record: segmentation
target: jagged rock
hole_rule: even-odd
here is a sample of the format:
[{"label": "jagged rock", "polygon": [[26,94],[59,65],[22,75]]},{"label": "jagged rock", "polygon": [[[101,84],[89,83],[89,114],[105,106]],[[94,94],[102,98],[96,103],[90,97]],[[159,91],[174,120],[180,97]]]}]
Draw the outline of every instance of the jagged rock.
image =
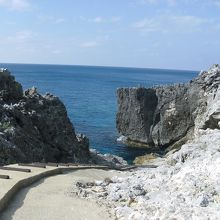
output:
[{"label": "jagged rock", "polygon": [[[161,92],[161,87],[156,89],[157,93],[158,103],[155,109],[155,113],[160,113],[160,120],[157,121],[158,127],[158,143],[171,140],[172,138],[160,136],[167,131],[162,132],[167,125],[170,119],[174,119],[174,124],[173,131],[175,135],[182,133],[184,136],[184,128],[182,128],[180,133],[175,129],[179,126],[178,122],[188,127],[190,131],[183,138],[187,137],[186,143],[180,140],[178,150],[174,150],[161,157],[151,158],[146,163],[158,166],[155,168],[148,168],[144,167],[124,173],[124,177],[111,177],[111,183],[106,185],[99,183],[99,186],[103,187],[104,192],[102,197],[98,197],[98,193],[92,190],[93,187],[88,190],[89,194],[88,199],[97,199],[98,202],[114,209],[115,213],[117,219],[128,219],[132,220],[143,219],[204,219],[219,219],[220,213],[219,205],[220,201],[220,131],[219,127],[220,121],[219,113],[220,105],[220,66],[214,65],[209,71],[200,73],[198,77],[186,85],[181,86],[180,90],[175,89],[173,95],[170,90],[171,86],[166,92]],[[147,114],[143,109],[144,97],[141,98],[142,102],[138,103],[135,94],[138,89],[121,89],[119,92],[121,97],[125,100],[130,101],[129,103],[120,103],[120,108],[129,112],[119,112],[119,116],[118,121],[124,119],[128,124],[120,124],[124,121],[120,121],[118,126],[126,132],[125,128],[130,129],[128,133],[137,137],[142,133],[147,143],[150,139],[154,140],[151,135],[144,134],[144,129],[139,131],[132,127],[136,122],[132,119],[133,115],[138,120],[142,120]],[[142,109],[141,117],[135,112],[135,108],[131,103],[135,103],[139,109]],[[143,120],[138,122],[136,127],[141,129],[139,122],[148,129],[150,125],[145,125]],[[185,113],[181,110],[185,108],[185,112],[191,118],[186,120],[185,115],[181,116],[180,112]],[[165,103],[161,106],[161,101],[170,100],[170,97],[174,97],[171,103]],[[143,88],[137,93],[144,95]],[[155,124],[153,123],[150,132],[155,128]],[[167,134],[172,136],[168,130]],[[180,106],[176,107],[177,102]],[[136,100],[130,100],[131,97]],[[187,106],[181,106],[181,103]]]},{"label": "jagged rock", "polygon": [[98,183],[103,189],[103,196],[99,198],[99,193],[92,188],[94,187],[80,188],[87,193],[89,199],[96,199],[99,203],[104,204],[114,209],[117,219],[129,219],[133,220],[142,219],[161,219],[165,220],[178,219],[219,219],[220,213],[219,205],[220,201],[220,129],[208,129],[200,131],[200,136],[195,137],[195,139],[186,144],[184,144],[180,150],[174,153],[162,158],[155,159],[155,164],[159,163],[161,165],[156,168],[139,168],[135,170],[123,173],[122,177],[112,177],[109,184]]},{"label": "jagged rock", "polygon": [[88,161],[90,155],[89,150],[89,143],[87,138],[83,136],[76,136],[74,128],[67,115],[66,108],[59,98],[48,93],[43,96],[38,93],[35,87],[27,90],[23,93],[21,85],[15,81],[8,70],[3,69],[0,72],[0,94],[4,94],[1,96],[0,109],[0,163],[29,162],[41,161],[50,162],[63,162],[84,161]]},{"label": "jagged rock", "polygon": [[7,69],[1,68],[0,71],[0,100],[2,100],[6,102],[14,102],[18,100],[23,97],[23,92],[22,87],[20,83],[16,82],[14,76],[10,75],[10,73]]},{"label": "jagged rock", "polygon": [[121,157],[115,155],[109,154],[102,154],[96,150],[94,149],[90,149],[91,158],[90,161],[92,163],[102,165],[114,167],[121,167],[126,166],[128,165],[127,161],[126,161]]},{"label": "jagged rock", "polygon": [[[85,157],[85,153],[86,151],[88,155],[88,152],[87,152],[89,148],[89,139],[83,134],[76,134],[77,141],[77,145],[79,149],[80,149],[82,150],[78,152],[78,157],[81,158]],[[90,151],[89,153],[89,157],[91,157]]]},{"label": "jagged rock", "polygon": [[152,88],[121,88],[117,90],[118,98],[118,110],[116,124],[120,134],[126,137],[124,139],[128,145],[134,145],[161,147],[161,146],[166,147],[180,140],[193,130],[199,128],[219,128],[220,114],[220,92],[219,88],[220,76],[220,68],[218,65],[214,65],[209,71],[200,73],[198,77],[186,84],[180,85],[180,84],[168,86],[164,86]]}]

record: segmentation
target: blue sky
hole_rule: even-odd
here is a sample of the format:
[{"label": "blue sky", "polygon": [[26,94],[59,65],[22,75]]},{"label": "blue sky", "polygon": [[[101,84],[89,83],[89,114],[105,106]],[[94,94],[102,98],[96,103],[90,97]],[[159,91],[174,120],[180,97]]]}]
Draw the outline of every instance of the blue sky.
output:
[{"label": "blue sky", "polygon": [[196,69],[194,70],[206,69],[214,63],[220,63],[220,0],[0,0],[0,46],[1,50],[0,57],[0,62],[25,63],[40,63],[86,65],[119,66],[182,69]]}]

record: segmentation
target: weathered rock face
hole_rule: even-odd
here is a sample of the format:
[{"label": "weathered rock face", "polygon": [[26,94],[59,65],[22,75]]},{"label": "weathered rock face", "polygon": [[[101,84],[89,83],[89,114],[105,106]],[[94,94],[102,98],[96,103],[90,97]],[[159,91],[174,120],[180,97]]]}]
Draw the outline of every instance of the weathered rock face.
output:
[{"label": "weathered rock face", "polygon": [[0,71],[1,72],[0,77],[0,98],[6,102],[8,101],[11,102],[9,103],[14,102],[22,98],[23,94],[22,85],[15,81],[15,80],[14,76],[10,75],[8,71],[5,69],[1,68]]},{"label": "weathered rock face", "polygon": [[17,83],[7,70],[3,69],[0,72],[0,163],[27,162],[41,161],[50,162],[62,162],[87,161],[90,155],[89,150],[89,143],[87,138],[82,135],[76,135],[73,126],[68,117],[64,104],[56,97],[50,94],[43,95],[38,94],[36,88],[29,89],[23,93],[21,85]]},{"label": "weathered rock face", "polygon": [[[145,219],[219,219],[220,213],[219,205],[220,201],[220,189],[219,185],[220,171],[220,66],[215,65],[208,71],[202,72],[196,79],[185,85],[155,88],[157,103],[156,107],[150,107],[153,120],[135,122],[132,117],[142,121],[145,117],[138,117],[138,112],[140,108],[141,110],[139,114],[147,116],[146,112],[149,108],[143,109],[146,94],[150,90],[146,89],[121,89],[118,91],[119,95],[119,109],[127,110],[128,112],[119,112],[118,117],[119,128],[127,135],[134,135],[129,137],[140,137],[140,131],[130,125],[137,126],[138,129],[145,125],[149,133],[144,133],[144,129],[140,130],[145,135],[141,136],[148,144],[151,140],[155,144],[167,143],[188,134],[192,131],[192,138],[188,140],[185,144],[180,144],[185,137],[178,141],[181,146],[179,150],[173,149],[162,157],[152,154],[139,159],[142,164],[153,165],[157,168],[149,168],[145,167],[130,171],[121,177],[115,177],[102,181],[89,182],[82,185],[76,184],[76,188],[77,195],[83,198],[92,199],[113,209],[117,219],[128,219],[132,220]],[[144,97],[137,99],[138,94],[143,94]],[[127,124],[123,125],[123,119]],[[165,134],[170,136],[164,138]],[[130,103],[124,103],[125,100]]]},{"label": "weathered rock face", "polygon": [[[220,119],[220,106],[219,99],[220,91],[218,90],[220,79],[220,68],[218,65],[214,65],[209,71],[200,73],[200,75],[189,83],[181,85],[164,86],[153,88],[121,88],[117,90],[118,98],[118,110],[116,122],[119,133],[127,137],[127,144],[134,145],[145,145],[158,147],[163,146],[167,146],[174,143],[182,138],[190,131],[195,129],[195,125],[198,127],[209,127],[216,128]],[[213,103],[216,102],[214,110]]]},{"label": "weathered rock face", "polygon": [[151,131],[151,126],[154,122],[154,113],[156,109],[158,103],[158,99],[154,89],[136,88],[122,88],[117,91],[118,95],[118,99],[119,109],[116,121],[119,132],[127,137],[132,140],[143,143],[152,143],[152,139],[150,135]]}]

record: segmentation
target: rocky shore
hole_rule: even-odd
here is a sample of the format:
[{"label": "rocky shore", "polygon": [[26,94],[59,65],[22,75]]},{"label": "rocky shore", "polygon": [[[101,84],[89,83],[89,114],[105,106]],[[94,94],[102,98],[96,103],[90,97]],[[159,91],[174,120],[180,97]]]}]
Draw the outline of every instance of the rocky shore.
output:
[{"label": "rocky shore", "polygon": [[[168,152],[164,157],[151,158],[147,160],[142,159],[142,164],[148,164],[157,165],[157,168],[140,168],[132,171],[126,172],[123,177],[118,177],[108,178],[103,181],[98,181],[83,183],[75,183],[74,188],[75,192],[78,196],[101,203],[114,210],[117,219],[128,219],[132,220],[149,219],[206,219],[219,219],[220,213],[220,189],[219,185],[220,179],[220,132],[219,128],[220,124],[220,67],[215,65],[207,71],[201,72],[197,78],[185,85],[180,85],[147,89],[141,88],[119,89],[119,112],[117,116],[117,125],[122,134],[127,136],[127,138],[147,145],[152,144],[156,147],[165,146]],[[171,143],[172,147],[167,148]]]},{"label": "rocky shore", "polygon": [[127,162],[121,158],[114,155],[106,154],[104,155],[93,149],[89,149],[89,140],[84,134],[76,134],[73,125],[68,117],[65,106],[59,98],[51,94],[47,93],[44,95],[39,94],[35,87],[23,91],[21,84],[15,81],[15,79],[7,69],[1,68],[0,71],[0,165],[16,163],[45,162],[58,162],[65,163],[70,162],[105,165],[113,167],[127,165]]}]

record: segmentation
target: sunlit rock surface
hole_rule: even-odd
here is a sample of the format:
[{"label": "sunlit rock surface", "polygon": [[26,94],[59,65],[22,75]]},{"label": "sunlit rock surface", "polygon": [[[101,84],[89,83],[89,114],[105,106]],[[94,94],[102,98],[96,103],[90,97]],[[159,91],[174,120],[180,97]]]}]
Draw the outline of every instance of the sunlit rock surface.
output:
[{"label": "sunlit rock surface", "polygon": [[[188,102],[195,100],[194,105],[186,108],[193,123],[193,131],[191,137],[180,147],[180,151],[176,149],[169,152],[163,157],[150,158],[145,164],[153,164],[159,166],[156,168],[141,168],[125,173],[123,177],[116,177],[103,181],[99,181],[81,186],[76,186],[75,190],[78,194],[81,197],[96,201],[114,210],[117,218],[126,220],[155,219],[165,220],[182,219],[219,219],[220,213],[220,135],[219,124],[220,118],[219,114],[220,104],[220,91],[219,87],[220,83],[220,69],[218,65],[214,65],[209,71],[202,72],[196,79],[190,82],[188,86],[197,85],[191,88],[199,93],[189,100],[189,95],[184,96],[188,98]],[[173,104],[169,104],[170,107],[168,113],[172,115],[176,108]],[[192,94],[187,88],[188,92],[182,94]],[[181,122],[185,116],[180,118]],[[197,87],[201,89],[198,92]]]},{"label": "sunlit rock surface", "polygon": [[[118,98],[118,110],[116,123],[119,133],[125,137],[124,139],[127,144],[147,147],[148,146],[156,148],[161,147],[166,147],[178,141],[187,135],[187,133],[194,129],[199,119],[199,115],[204,116],[204,112],[211,107],[209,103],[214,101],[212,99],[218,100],[219,94],[218,88],[220,77],[220,69],[218,65],[215,65],[208,71],[201,72],[197,78],[186,84],[181,84],[151,88],[121,88],[117,90]],[[210,120],[206,120],[207,126],[214,128],[218,126],[218,122],[220,118],[219,114],[218,103],[215,103],[215,107],[212,105],[211,109],[207,113]]]}]

